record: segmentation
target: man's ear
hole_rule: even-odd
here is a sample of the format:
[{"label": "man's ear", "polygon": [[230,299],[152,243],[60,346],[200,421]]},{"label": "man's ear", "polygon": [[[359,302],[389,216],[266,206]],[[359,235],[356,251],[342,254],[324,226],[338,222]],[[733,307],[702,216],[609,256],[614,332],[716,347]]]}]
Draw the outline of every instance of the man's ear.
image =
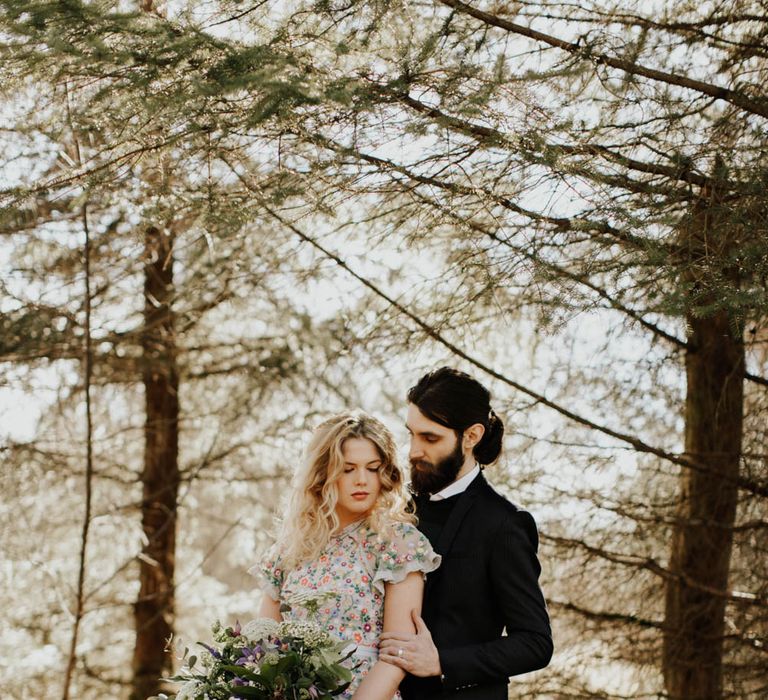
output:
[{"label": "man's ear", "polygon": [[484,425],[477,423],[468,427],[463,433],[462,446],[468,449],[472,449],[481,441],[485,431]]}]

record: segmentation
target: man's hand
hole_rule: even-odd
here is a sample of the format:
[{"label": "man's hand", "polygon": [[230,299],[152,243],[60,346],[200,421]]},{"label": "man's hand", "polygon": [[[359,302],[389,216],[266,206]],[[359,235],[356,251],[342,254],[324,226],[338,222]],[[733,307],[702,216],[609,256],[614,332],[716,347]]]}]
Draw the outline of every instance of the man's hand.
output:
[{"label": "man's hand", "polygon": [[413,675],[421,677],[434,676],[440,676],[442,672],[437,648],[434,644],[429,630],[423,620],[416,612],[412,611],[411,615],[417,630],[416,634],[400,633],[382,633],[379,648],[379,659],[396,666]]}]

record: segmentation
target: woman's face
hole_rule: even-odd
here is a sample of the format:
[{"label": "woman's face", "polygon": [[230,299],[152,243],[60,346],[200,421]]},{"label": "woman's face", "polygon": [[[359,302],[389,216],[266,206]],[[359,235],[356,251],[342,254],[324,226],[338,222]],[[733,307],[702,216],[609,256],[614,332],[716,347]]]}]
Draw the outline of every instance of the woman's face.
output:
[{"label": "woman's face", "polygon": [[366,516],[373,507],[381,490],[380,470],[383,466],[383,461],[374,443],[366,438],[352,437],[345,440],[342,447],[344,462],[342,475],[337,482],[338,496],[336,512],[342,528]]}]

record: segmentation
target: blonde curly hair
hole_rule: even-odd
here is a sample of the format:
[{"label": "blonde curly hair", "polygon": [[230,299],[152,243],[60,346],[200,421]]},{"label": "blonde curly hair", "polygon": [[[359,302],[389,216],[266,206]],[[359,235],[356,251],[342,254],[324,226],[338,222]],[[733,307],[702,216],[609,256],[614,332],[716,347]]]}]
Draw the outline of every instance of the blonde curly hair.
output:
[{"label": "blonde curly hair", "polygon": [[381,481],[381,489],[375,504],[366,517],[368,525],[376,532],[382,532],[393,522],[414,522],[415,518],[407,512],[407,502],[403,476],[397,460],[397,450],[393,435],[381,421],[361,411],[336,414],[316,427],[308,444],[303,467],[296,473],[287,511],[276,545],[285,568],[290,569],[318,557],[340,524],[336,511],[338,488],[337,483],[343,472],[344,464],[343,445],[348,438],[363,438],[372,442],[382,461],[378,474]]}]

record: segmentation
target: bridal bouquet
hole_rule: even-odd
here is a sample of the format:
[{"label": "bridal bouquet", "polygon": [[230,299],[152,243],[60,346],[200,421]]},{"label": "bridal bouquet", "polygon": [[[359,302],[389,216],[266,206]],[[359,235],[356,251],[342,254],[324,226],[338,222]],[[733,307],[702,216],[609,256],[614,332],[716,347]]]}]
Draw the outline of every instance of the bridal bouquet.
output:
[{"label": "bridal bouquet", "polygon": [[338,642],[313,622],[299,621],[280,622],[260,617],[242,627],[238,623],[233,627],[224,628],[217,622],[213,627],[214,645],[199,643],[203,650],[199,658],[184,650],[185,664],[177,675],[167,680],[183,684],[174,696],[160,695],[158,700],[229,700],[243,698],[255,698],[261,700],[328,700],[344,691],[352,680],[351,671],[340,664],[351,655],[348,642]]}]

